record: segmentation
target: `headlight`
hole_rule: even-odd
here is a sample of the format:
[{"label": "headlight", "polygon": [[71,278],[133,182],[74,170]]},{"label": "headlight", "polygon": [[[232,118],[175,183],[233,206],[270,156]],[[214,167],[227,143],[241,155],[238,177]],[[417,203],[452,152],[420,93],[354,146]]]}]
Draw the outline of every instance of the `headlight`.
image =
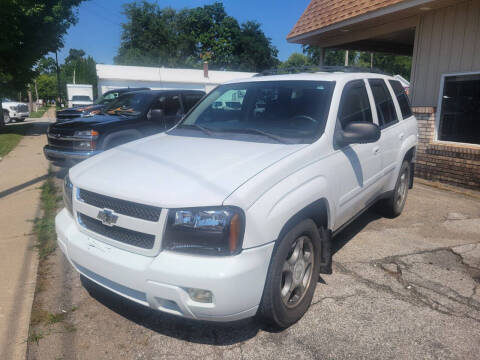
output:
[{"label": "headlight", "polygon": [[208,255],[218,255],[222,256],[238,254],[241,250],[242,246],[245,224],[245,217],[243,212],[239,207],[226,207],[191,208],[183,209],[173,209],[169,210],[163,245],[164,249],[175,251]]},{"label": "headlight", "polygon": [[64,180],[63,193],[63,199],[66,209],[73,215],[72,197],[73,195],[73,185],[70,180],[69,175],[67,174]]},{"label": "headlight", "polygon": [[74,149],[79,150],[94,150],[96,147],[96,142],[99,135],[99,132],[95,130],[87,130],[83,131],[77,131],[74,133],[74,137],[78,139],[74,143]]},{"label": "headlight", "polygon": [[90,139],[91,138],[97,138],[99,134],[98,131],[94,130],[86,130],[82,131],[76,131],[74,134],[75,137]]}]

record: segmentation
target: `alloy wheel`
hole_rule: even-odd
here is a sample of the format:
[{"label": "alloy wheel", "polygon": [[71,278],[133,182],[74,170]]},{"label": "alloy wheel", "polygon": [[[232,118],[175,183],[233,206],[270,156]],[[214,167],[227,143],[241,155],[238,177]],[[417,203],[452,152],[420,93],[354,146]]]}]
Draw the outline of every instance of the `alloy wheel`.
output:
[{"label": "alloy wheel", "polygon": [[312,279],[314,264],[315,261],[313,244],[311,239],[306,236],[301,236],[295,240],[290,251],[285,260],[282,270],[280,289],[282,301],[287,308],[292,308],[299,304],[305,295]]}]

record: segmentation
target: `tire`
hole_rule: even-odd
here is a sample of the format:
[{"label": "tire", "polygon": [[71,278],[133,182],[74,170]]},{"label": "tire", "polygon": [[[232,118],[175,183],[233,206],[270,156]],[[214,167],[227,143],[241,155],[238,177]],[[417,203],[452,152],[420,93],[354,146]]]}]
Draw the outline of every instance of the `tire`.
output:
[{"label": "tire", "polygon": [[11,122],[11,119],[9,115],[8,111],[5,111],[3,117],[3,124],[5,125]]},{"label": "tire", "polygon": [[376,207],[379,212],[384,216],[390,218],[394,218],[399,216],[402,212],[404,208],[406,201],[408,193],[411,167],[408,161],[403,161],[396,183],[393,193],[387,198],[379,201]]},{"label": "tire", "polygon": [[299,223],[280,239],[273,253],[258,314],[264,321],[275,328],[283,329],[297,322],[307,311],[311,303],[318,279],[320,260],[321,239],[315,223],[309,218]]}]

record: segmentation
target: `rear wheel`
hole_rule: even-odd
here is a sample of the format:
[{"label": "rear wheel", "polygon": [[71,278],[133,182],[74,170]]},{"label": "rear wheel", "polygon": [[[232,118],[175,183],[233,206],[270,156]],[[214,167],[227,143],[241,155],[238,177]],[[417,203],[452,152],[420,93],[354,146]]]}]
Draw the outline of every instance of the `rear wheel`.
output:
[{"label": "rear wheel", "polygon": [[410,177],[410,165],[408,161],[404,161],[401,167],[393,193],[386,199],[381,200],[377,205],[377,208],[381,214],[387,217],[393,218],[399,216],[402,212],[405,205],[408,193]]},{"label": "rear wheel", "polygon": [[308,218],[299,223],[284,236],[280,241],[273,256],[266,282],[259,313],[267,323],[279,328],[286,328],[300,319],[308,309],[312,300],[316,285],[319,272],[320,248],[321,239],[315,223]]}]

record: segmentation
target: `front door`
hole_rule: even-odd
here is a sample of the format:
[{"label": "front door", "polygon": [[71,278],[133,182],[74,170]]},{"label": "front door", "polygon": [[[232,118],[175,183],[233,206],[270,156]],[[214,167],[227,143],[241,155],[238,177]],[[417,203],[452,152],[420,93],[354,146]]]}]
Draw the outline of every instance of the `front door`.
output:
[{"label": "front door", "polygon": [[[382,165],[380,145],[380,140],[374,143],[349,145],[338,148],[335,155],[338,169],[333,169],[337,175],[336,181],[337,193],[337,212],[339,221],[335,225],[336,229],[371,203],[381,191],[380,180],[382,173]],[[341,131],[348,123],[356,121],[366,121],[373,122],[371,102],[366,89],[366,83],[362,80],[356,80],[348,83],[344,88],[339,108],[336,131]]]}]

